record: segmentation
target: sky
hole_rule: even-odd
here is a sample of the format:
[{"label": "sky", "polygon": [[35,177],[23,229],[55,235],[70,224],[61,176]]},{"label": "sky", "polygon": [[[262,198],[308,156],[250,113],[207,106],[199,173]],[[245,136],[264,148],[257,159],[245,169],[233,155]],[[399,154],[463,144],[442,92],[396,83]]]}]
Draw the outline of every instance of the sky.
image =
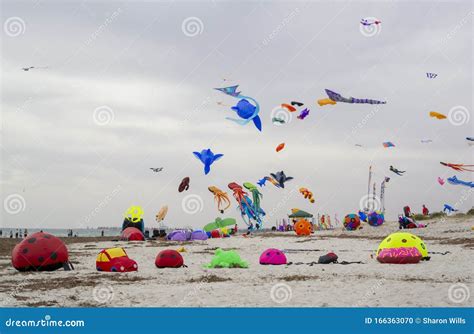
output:
[{"label": "sky", "polygon": [[[472,182],[472,172],[459,173],[440,165],[439,161],[473,164],[473,149],[464,138],[474,135],[472,110],[473,10],[470,1],[133,1],[8,1],[1,1],[1,188],[2,208],[0,227],[69,228],[121,226],[125,210],[133,204],[143,207],[146,227],[157,227],[154,216],[163,205],[169,205],[165,225],[199,228],[221,215],[207,186],[215,186],[228,192],[233,204],[221,217],[235,217],[244,228],[227,183],[257,182],[261,177],[280,170],[295,178],[281,190],[268,183],[262,190],[262,208],[266,211],[265,226],[270,226],[296,208],[315,213],[343,216],[358,211],[367,195],[368,170],[371,165],[378,195],[385,175],[391,178],[385,190],[386,216],[393,221],[407,204],[417,213],[425,203],[431,211],[440,211],[446,202],[465,212],[474,205],[469,187],[438,184],[437,178],[457,177]],[[236,115],[230,108],[239,101],[212,88],[234,85],[260,103],[263,128],[260,133],[252,123],[242,126],[226,119]],[[325,97],[326,88],[347,96],[388,101],[386,105],[344,104],[320,107],[315,101]],[[209,148],[225,155],[212,165],[210,174],[204,176],[203,165],[191,152]],[[304,121],[278,107],[291,101],[302,101],[311,112]],[[297,191],[301,186],[313,191],[316,203],[312,204]],[[177,187],[185,176],[190,176],[190,189],[179,194]],[[361,18],[379,19],[383,23],[363,29]],[[428,117],[430,110],[449,115],[444,121]],[[390,164],[407,172],[399,177],[389,171]],[[275,114],[288,120],[280,126],[271,123]],[[274,147],[285,142],[286,148],[277,154]],[[384,141],[394,142],[395,148],[383,148]],[[150,167],[164,167],[162,172],[154,173]],[[422,139],[432,139],[432,144],[421,143]],[[425,73],[438,74],[430,80]]]}]

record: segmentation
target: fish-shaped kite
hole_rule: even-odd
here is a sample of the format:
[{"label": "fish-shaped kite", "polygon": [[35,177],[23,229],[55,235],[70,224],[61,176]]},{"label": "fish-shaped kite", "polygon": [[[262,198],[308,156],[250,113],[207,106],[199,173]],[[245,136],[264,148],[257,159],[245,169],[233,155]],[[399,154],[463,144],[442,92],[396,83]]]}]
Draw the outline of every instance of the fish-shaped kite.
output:
[{"label": "fish-shaped kite", "polygon": [[440,120],[442,119],[446,119],[447,117],[446,115],[433,111],[432,110],[429,114],[430,117],[436,118]]},{"label": "fish-shaped kite", "polygon": [[330,99],[337,102],[349,103],[364,104],[386,104],[386,101],[382,101],[370,99],[361,99],[352,97],[346,98],[344,97],[340,94],[335,92],[328,89],[325,89],[326,93],[329,98]]},{"label": "fish-shaped kite", "polygon": [[284,171],[280,171],[280,172],[270,174],[272,178],[276,180],[281,188],[285,188],[284,187],[285,182],[292,180],[294,178],[285,175]]},{"label": "fish-shaped kite", "polygon": [[385,148],[394,147],[396,146],[391,142],[383,142],[383,145]]},{"label": "fish-shaped kite", "polygon": [[473,188],[474,188],[474,182],[470,181],[466,181],[460,180],[455,176],[454,176],[447,179],[448,183],[449,183],[453,185],[462,185],[467,186]]},{"label": "fish-shaped kite", "polygon": [[285,145],[285,143],[282,143],[278,145],[275,150],[277,151],[275,152],[279,152],[284,149]]},{"label": "fish-shaped kite", "polygon": [[197,159],[198,158],[204,165],[204,173],[207,175],[210,171],[210,167],[212,164],[223,156],[223,154],[215,154],[210,150],[212,149],[204,149],[200,152],[193,152],[193,153]]}]

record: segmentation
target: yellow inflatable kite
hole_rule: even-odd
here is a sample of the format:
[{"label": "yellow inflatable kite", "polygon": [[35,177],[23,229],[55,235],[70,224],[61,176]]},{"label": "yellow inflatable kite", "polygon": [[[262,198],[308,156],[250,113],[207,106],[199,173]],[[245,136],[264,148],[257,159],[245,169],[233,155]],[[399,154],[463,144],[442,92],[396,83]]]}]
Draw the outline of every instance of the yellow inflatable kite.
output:
[{"label": "yellow inflatable kite", "polygon": [[328,105],[328,104],[333,105],[337,104],[335,103],[337,102],[329,98],[324,98],[326,99],[321,99],[316,102],[321,106]]},{"label": "yellow inflatable kite", "polygon": [[443,114],[433,111],[429,113],[429,116],[432,117],[439,119],[445,119],[448,117]]},{"label": "yellow inflatable kite", "polygon": [[423,241],[419,237],[407,232],[397,232],[391,234],[384,239],[380,244],[377,251],[378,256],[383,249],[400,248],[407,248],[414,247],[418,249],[422,256],[422,258],[428,258],[428,252],[426,247]]}]

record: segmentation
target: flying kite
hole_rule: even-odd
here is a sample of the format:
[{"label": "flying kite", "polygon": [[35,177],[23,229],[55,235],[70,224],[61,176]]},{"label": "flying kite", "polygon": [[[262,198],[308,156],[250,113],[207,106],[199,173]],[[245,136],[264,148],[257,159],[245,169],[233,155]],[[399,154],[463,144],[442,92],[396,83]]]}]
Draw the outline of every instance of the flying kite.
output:
[{"label": "flying kite", "polygon": [[299,107],[303,106],[305,104],[300,102],[294,101],[292,101],[291,104],[292,106],[296,106],[295,105]]},{"label": "flying kite", "polygon": [[443,114],[433,111],[432,110],[429,114],[430,117],[436,118],[440,120],[442,119],[446,119],[448,117]]},{"label": "flying kite", "polygon": [[358,147],[362,147],[364,146],[360,144],[356,144],[354,146]]},{"label": "flying kite", "polygon": [[[218,188],[214,186],[209,186],[208,189],[214,196],[214,198],[217,204],[217,207],[221,214],[223,214],[226,209],[230,207],[231,203],[229,198],[227,194]],[[222,206],[225,205],[225,207]]]},{"label": "flying kite", "polygon": [[281,171],[279,172],[270,174],[274,180],[276,180],[281,188],[284,188],[284,183],[293,179],[293,177],[287,177],[284,172],[285,171]]},{"label": "flying kite", "polygon": [[261,217],[265,215],[265,212],[261,208],[256,211],[253,204],[251,199],[247,195],[247,194],[240,185],[234,182],[228,184],[229,189],[233,190],[233,195],[239,205],[241,216],[244,222],[247,224],[249,231],[253,229],[253,225],[252,220],[255,220],[257,229],[261,226],[262,222]]},{"label": "flying kite", "polygon": [[301,120],[302,120],[306,118],[306,116],[308,116],[310,112],[311,111],[307,108],[306,108],[300,112],[300,114],[296,117]]},{"label": "flying kite", "polygon": [[286,109],[290,112],[295,112],[296,110],[296,108],[289,104],[284,103],[280,105],[282,106],[281,107]]},{"label": "flying kite", "polygon": [[454,212],[458,211],[458,210],[447,204],[444,204],[443,212],[446,212],[446,210],[448,214]]},{"label": "flying kite", "polygon": [[312,192],[306,188],[299,188],[299,192],[303,195],[305,199],[307,199],[312,203],[316,202],[315,201]]},{"label": "flying kite", "polygon": [[396,146],[391,142],[383,142],[383,145],[385,148],[394,147]]},{"label": "flying kite", "polygon": [[272,120],[273,123],[277,123],[284,124],[286,123],[284,119],[276,117],[273,117]]},{"label": "flying kite", "polygon": [[445,184],[445,180],[443,178],[439,177],[438,178],[438,183],[443,186]]},{"label": "flying kite", "polygon": [[391,165],[389,169],[391,169],[389,170],[400,176],[403,176],[403,173],[407,172],[405,171],[398,170],[397,168],[396,168],[392,166]]},{"label": "flying kite", "polygon": [[285,145],[285,143],[283,143],[279,144],[276,148],[276,152],[279,152],[284,149]]},{"label": "flying kite", "polygon": [[179,193],[180,192],[183,192],[185,190],[187,191],[189,188],[190,178],[188,177],[184,177],[186,178],[183,178],[178,188]]},{"label": "flying kite", "polygon": [[463,181],[458,179],[456,176],[454,176],[452,177],[447,179],[448,183],[452,184],[453,185],[462,185],[467,186],[473,188],[474,188],[474,182]]},{"label": "flying kite", "polygon": [[376,20],[376,19],[371,22],[367,19],[361,19],[360,24],[364,25],[364,26],[377,25],[381,23],[381,21],[380,20]]},{"label": "flying kite", "polygon": [[256,183],[260,186],[260,187],[265,186],[266,181],[268,181],[272,183],[275,187],[280,188],[280,184],[274,178],[267,176],[265,176]]},{"label": "flying kite", "polygon": [[316,102],[321,106],[328,105],[328,104],[331,105],[335,105],[336,103],[337,102],[329,98],[323,98],[325,99],[321,99]]},{"label": "flying kite", "polygon": [[[474,172],[474,169],[471,169],[470,167],[474,167],[474,165],[455,164],[454,164],[452,163],[439,162],[443,165],[449,167],[455,170],[460,172],[465,171],[467,171]],[[468,167],[469,167],[469,168],[465,168]]]},{"label": "flying kite", "polygon": [[22,70],[26,72],[31,70],[32,69],[46,69],[49,67],[37,67],[32,66],[28,67],[25,67],[21,68]]},{"label": "flying kite", "polygon": [[386,104],[386,101],[381,101],[369,99],[361,99],[352,97],[346,98],[339,94],[335,92],[328,89],[325,89],[326,93],[331,100],[338,102],[348,103],[365,104]]},{"label": "flying kite", "polygon": [[197,159],[198,158],[204,165],[204,172],[206,176],[210,171],[210,167],[212,164],[223,156],[223,154],[215,154],[210,150],[212,149],[204,149],[200,152],[193,152],[193,153]]},{"label": "flying kite", "polygon": [[428,73],[427,71],[426,76],[427,74],[427,78],[432,79],[436,78],[437,76],[437,74],[435,73]]},{"label": "flying kite", "polygon": [[466,137],[467,142],[468,140],[468,145],[474,145],[474,137]]},{"label": "flying kite", "polygon": [[434,141],[430,139],[421,139],[421,143],[428,144],[428,143],[432,143]]},{"label": "flying kite", "polygon": [[[232,110],[236,112],[241,119],[237,119],[226,117],[226,119],[233,121],[240,125],[247,125],[251,120],[259,131],[263,130],[262,129],[262,125],[260,117],[258,115],[260,111],[260,106],[258,102],[254,99],[250,97],[241,95],[241,92],[236,92],[238,85],[234,86],[227,87],[221,88],[214,88],[217,90],[222,92],[227,95],[240,99],[236,106],[231,107]],[[249,102],[250,100],[253,104]]]},{"label": "flying kite", "polygon": [[162,207],[156,215],[156,220],[158,223],[164,220],[164,219],[167,214],[168,210],[168,206],[166,205]]},{"label": "flying kite", "polygon": [[245,182],[244,181],[243,186],[250,191],[252,195],[253,205],[254,211],[257,212],[261,211],[260,203],[263,196],[262,193],[260,193],[255,185],[249,182]]},{"label": "flying kite", "polygon": [[160,168],[150,168],[152,171],[156,173],[157,172],[159,172],[163,170],[163,167],[158,167]]}]

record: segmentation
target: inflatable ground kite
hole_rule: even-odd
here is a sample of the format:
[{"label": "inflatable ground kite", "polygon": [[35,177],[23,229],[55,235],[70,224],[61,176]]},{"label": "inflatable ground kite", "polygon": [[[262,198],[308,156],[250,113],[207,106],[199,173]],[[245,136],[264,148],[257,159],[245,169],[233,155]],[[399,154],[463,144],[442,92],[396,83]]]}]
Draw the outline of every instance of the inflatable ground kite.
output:
[{"label": "inflatable ground kite", "polygon": [[356,214],[349,214],[345,216],[343,225],[346,229],[351,231],[354,230],[361,228],[361,225],[359,216]]},{"label": "inflatable ground kite", "polygon": [[143,233],[138,229],[134,227],[129,227],[122,231],[121,238],[122,241],[144,241],[145,239]]},{"label": "inflatable ground kite", "polygon": [[259,259],[259,263],[263,265],[282,265],[287,264],[287,259],[285,255],[282,251],[278,249],[271,248],[266,250],[261,254],[261,255]]},{"label": "inflatable ground kite", "polygon": [[398,232],[390,234],[380,244],[377,251],[377,260],[382,263],[404,264],[409,263],[416,263],[422,260],[428,260],[429,258],[427,249],[423,241],[419,237],[407,232]]},{"label": "inflatable ground kite", "polygon": [[96,259],[96,268],[98,271],[113,272],[128,272],[137,271],[138,267],[136,261],[129,258],[127,254],[123,248],[110,248],[106,249],[103,249],[98,255]]},{"label": "inflatable ground kite", "polygon": [[248,268],[247,262],[243,261],[235,250],[231,250],[225,251],[219,248],[217,249],[213,258],[209,264],[205,265],[206,268]]},{"label": "inflatable ground kite", "polygon": [[12,266],[19,271],[53,271],[63,267],[67,270],[69,270],[69,266],[68,251],[64,243],[58,238],[50,234],[41,232],[37,232],[24,239],[18,244],[14,248],[12,252]]},{"label": "inflatable ground kite", "polygon": [[311,234],[312,230],[312,226],[310,222],[308,220],[304,219],[300,219],[294,224],[294,228],[295,232],[298,236],[307,236]]},{"label": "inflatable ground kite", "polygon": [[184,264],[184,260],[182,256],[178,251],[170,249],[166,250],[164,250],[159,252],[155,260],[155,263],[156,267],[161,268],[175,268],[182,267]]}]

